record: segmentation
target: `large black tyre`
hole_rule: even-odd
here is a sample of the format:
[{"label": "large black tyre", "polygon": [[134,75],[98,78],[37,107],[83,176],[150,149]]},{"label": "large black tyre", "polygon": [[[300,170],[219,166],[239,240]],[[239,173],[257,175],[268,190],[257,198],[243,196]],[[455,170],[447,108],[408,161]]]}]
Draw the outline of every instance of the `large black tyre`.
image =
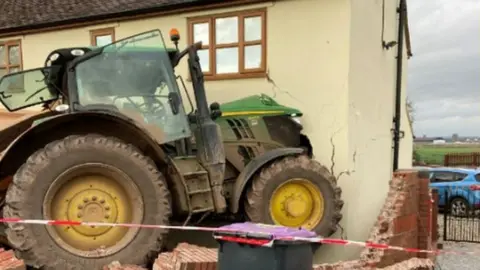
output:
[{"label": "large black tyre", "polygon": [[[335,177],[331,175],[327,168],[314,160],[304,155],[298,156],[290,156],[282,158],[264,167],[252,180],[251,185],[247,188],[244,204],[246,214],[249,219],[254,222],[268,224],[275,224],[270,209],[270,201],[275,191],[280,186],[296,178],[300,178],[308,180],[320,192],[323,197],[323,215],[317,224],[313,224],[311,230],[322,236],[326,237],[331,235],[337,230],[337,226],[342,217],[341,210],[343,206],[343,202],[341,199],[341,189],[337,187]],[[277,225],[287,225],[277,223]]]},{"label": "large black tyre", "polygon": [[[18,170],[14,176],[13,183],[9,188],[6,197],[6,205],[3,211],[4,218],[39,219],[45,219],[42,207],[44,197],[54,179],[64,171],[78,164],[84,164],[88,162],[96,162],[110,165],[121,170],[132,179],[143,197],[143,223],[168,225],[171,214],[171,198],[164,177],[157,169],[154,163],[133,146],[125,143],[117,139],[93,134],[82,136],[71,136],[50,143],[30,156],[26,162]],[[6,233],[9,241],[14,248],[18,256],[29,265],[42,269],[101,269],[113,261],[119,261],[123,264],[147,265],[162,248],[163,239],[168,230],[146,229],[140,229],[131,242],[115,253],[102,257],[90,258],[69,252],[57,244],[47,230],[47,226],[9,223]]]}]

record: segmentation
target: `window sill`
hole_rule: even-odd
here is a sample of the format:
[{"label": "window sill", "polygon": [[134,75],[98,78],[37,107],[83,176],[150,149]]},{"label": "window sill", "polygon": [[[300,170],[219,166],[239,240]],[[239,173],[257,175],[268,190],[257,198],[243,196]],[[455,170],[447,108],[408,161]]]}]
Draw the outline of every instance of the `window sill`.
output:
[{"label": "window sill", "polygon": [[[231,80],[245,79],[260,78],[265,78],[267,77],[266,73],[248,73],[246,74],[232,74],[212,75],[204,75],[205,82],[206,81],[212,81]],[[191,82],[191,79],[189,75],[186,81]]]}]

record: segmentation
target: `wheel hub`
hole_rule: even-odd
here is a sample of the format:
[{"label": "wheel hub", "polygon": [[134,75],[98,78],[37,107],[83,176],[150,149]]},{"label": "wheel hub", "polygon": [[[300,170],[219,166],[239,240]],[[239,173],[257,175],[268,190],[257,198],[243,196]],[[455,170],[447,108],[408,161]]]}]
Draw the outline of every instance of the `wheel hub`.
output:
[{"label": "wheel hub", "polygon": [[[117,219],[118,211],[114,198],[108,192],[96,189],[90,188],[76,194],[67,202],[68,206],[68,219],[71,220],[89,222],[102,222],[113,223]],[[100,226],[76,226],[72,228],[82,235],[91,237],[98,236],[107,232],[112,227]]]},{"label": "wheel hub", "polygon": [[304,215],[307,211],[307,203],[300,198],[295,199],[295,198],[290,197],[292,198],[287,199],[284,204],[284,207],[288,215],[297,218]]},{"label": "wheel hub", "polygon": [[[116,168],[105,164],[87,163],[71,168],[59,176],[52,184],[46,194],[43,207],[45,219],[62,220],[68,220],[82,222],[111,223],[141,223],[144,213],[142,196],[134,182],[125,174]],[[81,226],[48,226],[47,230],[59,246],[74,254],[86,257],[103,257],[114,253],[120,250],[131,242],[139,230],[138,228],[132,228],[105,226]]]},{"label": "wheel hub", "polygon": [[303,227],[307,229],[312,229],[319,224],[323,217],[324,207],[324,202],[323,195],[318,187],[309,180],[301,178],[295,178],[281,184],[273,193],[270,202],[270,214],[275,224],[290,227]]}]

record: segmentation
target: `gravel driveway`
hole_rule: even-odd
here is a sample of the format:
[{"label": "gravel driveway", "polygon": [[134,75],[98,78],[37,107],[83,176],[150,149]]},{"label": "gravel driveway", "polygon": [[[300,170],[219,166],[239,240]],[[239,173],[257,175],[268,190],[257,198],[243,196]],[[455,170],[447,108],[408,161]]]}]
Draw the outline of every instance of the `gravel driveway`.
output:
[{"label": "gravel driveway", "polygon": [[[442,242],[445,250],[459,251],[478,252],[474,255],[466,254],[465,255],[451,254],[442,254],[437,257],[437,261],[435,269],[442,270],[453,270],[462,269],[469,270],[480,269],[480,244],[478,243],[456,242],[450,241],[443,242],[443,236],[444,219],[443,215],[439,214],[438,219],[440,242]],[[449,237],[468,239],[472,239],[480,242],[480,218],[477,217],[475,220],[471,219],[453,219],[448,222]]]}]

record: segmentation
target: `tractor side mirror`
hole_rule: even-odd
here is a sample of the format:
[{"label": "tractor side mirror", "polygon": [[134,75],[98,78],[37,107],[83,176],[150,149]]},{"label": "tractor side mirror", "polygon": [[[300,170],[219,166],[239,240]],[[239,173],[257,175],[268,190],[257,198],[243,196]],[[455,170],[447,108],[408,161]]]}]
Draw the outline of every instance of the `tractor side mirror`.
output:
[{"label": "tractor side mirror", "polygon": [[168,96],[168,101],[170,105],[172,112],[174,115],[178,114],[179,110],[180,101],[180,97],[179,97],[178,93],[174,92],[170,92]]}]

